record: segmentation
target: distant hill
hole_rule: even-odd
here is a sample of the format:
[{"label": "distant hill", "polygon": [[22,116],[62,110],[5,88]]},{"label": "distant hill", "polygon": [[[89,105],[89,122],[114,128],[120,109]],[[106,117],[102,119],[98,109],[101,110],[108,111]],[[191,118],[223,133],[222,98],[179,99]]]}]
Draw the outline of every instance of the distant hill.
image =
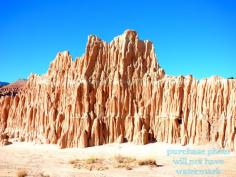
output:
[{"label": "distant hill", "polygon": [[1,89],[18,89],[24,87],[27,81],[28,80],[25,80],[21,79],[23,80],[18,80],[14,82],[9,84],[8,82],[8,85],[3,86]]},{"label": "distant hill", "polygon": [[28,80],[16,80],[18,81],[9,84],[8,82],[8,84],[1,87],[0,88],[0,97],[2,96],[13,95],[13,96],[17,94],[21,89],[23,89],[27,81]]},{"label": "distant hill", "polygon": [[0,80],[0,87],[10,84],[7,82],[1,82]]}]

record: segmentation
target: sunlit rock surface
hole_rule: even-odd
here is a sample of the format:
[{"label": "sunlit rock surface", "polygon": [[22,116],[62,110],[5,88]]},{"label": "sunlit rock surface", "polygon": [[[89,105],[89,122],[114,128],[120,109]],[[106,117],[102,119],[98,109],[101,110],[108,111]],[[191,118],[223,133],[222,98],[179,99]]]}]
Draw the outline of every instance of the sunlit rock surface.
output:
[{"label": "sunlit rock surface", "polygon": [[211,142],[217,142],[221,147],[225,147],[233,150],[236,145],[235,135],[236,131],[236,80],[213,77],[198,81],[191,76],[170,77],[166,75],[163,69],[159,66],[153,45],[150,41],[141,41],[135,31],[128,30],[109,43],[103,41],[95,36],[89,36],[85,54],[74,61],[68,52],[59,52],[51,64],[46,74],[41,76],[31,75],[28,80],[24,91],[14,97],[6,96],[0,98],[0,132],[6,133],[12,138],[17,138],[22,141],[34,141],[38,143],[47,143],[58,144],[61,148],[72,147],[83,147],[94,146],[116,142],[120,143],[127,142],[133,142],[137,144],[145,144],[156,141],[161,142],[188,144],[205,144]]}]

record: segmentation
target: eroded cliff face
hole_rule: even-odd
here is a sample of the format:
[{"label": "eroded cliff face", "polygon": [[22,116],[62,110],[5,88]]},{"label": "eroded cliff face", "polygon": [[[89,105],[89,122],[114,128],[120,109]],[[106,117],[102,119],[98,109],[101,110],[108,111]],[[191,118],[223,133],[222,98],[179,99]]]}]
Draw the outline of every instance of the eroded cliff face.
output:
[{"label": "eroded cliff face", "polygon": [[133,142],[139,144],[145,144],[155,141],[162,141],[170,143],[193,144],[205,144],[211,142],[217,142],[222,147],[234,149],[236,145],[236,79],[229,80],[218,77],[213,77],[199,81],[189,76],[172,77],[165,75],[164,71],[158,64],[152,42],[139,40],[136,31],[126,30],[123,35],[116,37],[112,42],[107,43],[94,36],[89,36],[85,54],[74,61],[68,52],[58,53],[55,59],[51,64],[47,73],[41,76],[31,75],[23,92],[14,97],[1,97],[0,102],[0,121],[1,131],[22,141],[35,141],[39,143],[49,143],[58,144],[61,148],[72,147],[84,147],[100,145],[115,142]]}]

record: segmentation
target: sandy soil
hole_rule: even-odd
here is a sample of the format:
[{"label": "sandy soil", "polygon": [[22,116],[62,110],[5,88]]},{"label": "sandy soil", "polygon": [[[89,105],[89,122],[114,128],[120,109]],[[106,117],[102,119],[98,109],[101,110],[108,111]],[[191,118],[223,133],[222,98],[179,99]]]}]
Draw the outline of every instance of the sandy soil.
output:
[{"label": "sandy soil", "polygon": [[[224,151],[212,151],[212,146],[187,146],[173,145],[162,143],[156,143],[145,145],[136,145],[128,143],[120,144],[110,144],[101,146],[86,148],[80,148],[60,149],[54,145],[42,145],[30,143],[16,143],[4,147],[0,147],[0,177],[10,177],[15,176],[19,168],[22,168],[26,170],[29,176],[40,176],[61,177],[129,177],[133,176],[138,177],[177,177],[182,176],[186,177],[190,176],[192,177],[196,176],[213,177],[236,177],[236,170],[235,166],[236,162],[236,153],[227,153]],[[121,168],[111,168],[107,170],[101,171],[82,169],[73,168],[69,161],[77,159],[84,159],[92,157],[103,158],[112,158],[117,155],[133,157],[137,159],[155,159],[159,167],[142,166],[128,170]],[[216,169],[220,170],[220,174],[215,175],[189,174],[179,175],[176,170],[185,169],[192,169],[196,170],[209,169]],[[206,153],[204,154],[191,154],[185,155],[184,153],[188,150],[201,151]],[[177,164],[173,163],[180,158],[188,158],[188,163]],[[199,164],[199,160],[203,160],[201,164]],[[209,155],[208,152],[215,153]]]}]

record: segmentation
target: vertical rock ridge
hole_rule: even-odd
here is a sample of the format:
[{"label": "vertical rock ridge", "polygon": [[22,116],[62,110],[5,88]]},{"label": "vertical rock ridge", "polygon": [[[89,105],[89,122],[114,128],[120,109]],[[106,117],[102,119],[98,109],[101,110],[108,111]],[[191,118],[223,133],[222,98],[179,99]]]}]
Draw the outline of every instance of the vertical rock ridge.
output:
[{"label": "vertical rock ridge", "polygon": [[59,52],[49,68],[47,73],[41,76],[33,74],[29,78],[24,91],[15,97],[8,96],[0,98],[0,132],[9,134],[11,138],[15,137],[23,141],[32,141],[57,144],[62,148],[71,147],[84,147],[100,145],[115,142],[133,142],[139,144],[145,144],[156,141],[161,141],[170,143],[193,144],[204,144],[212,142],[218,143],[220,147],[228,148],[234,151],[236,143],[235,135],[236,131],[236,79],[227,80],[219,77],[212,77],[198,81],[191,76],[183,76],[175,77],[167,76],[158,63],[153,44],[149,41],[140,40],[136,32],[128,30],[108,43],[93,35],[88,37],[85,54],[73,61],[69,52]]}]

